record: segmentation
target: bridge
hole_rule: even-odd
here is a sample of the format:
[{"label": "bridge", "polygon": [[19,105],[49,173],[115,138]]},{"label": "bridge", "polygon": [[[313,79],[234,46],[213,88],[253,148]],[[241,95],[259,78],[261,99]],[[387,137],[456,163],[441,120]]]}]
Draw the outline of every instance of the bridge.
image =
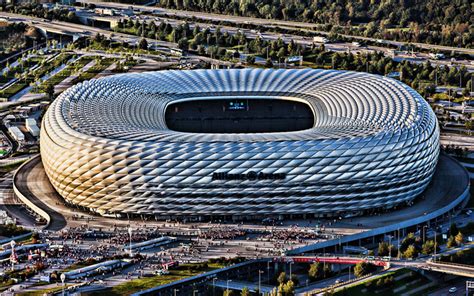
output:
[{"label": "bridge", "polygon": [[354,265],[363,262],[370,263],[377,266],[382,267],[389,267],[389,262],[381,259],[377,257],[367,257],[345,256],[286,256],[284,257],[277,257],[273,258],[273,262],[292,263],[315,263],[317,262],[335,264],[343,264]]},{"label": "bridge", "polygon": [[470,265],[461,264],[444,262],[433,262],[432,260],[428,260],[424,266],[422,268],[426,270],[439,272],[454,275],[465,277],[474,278],[474,266]]}]

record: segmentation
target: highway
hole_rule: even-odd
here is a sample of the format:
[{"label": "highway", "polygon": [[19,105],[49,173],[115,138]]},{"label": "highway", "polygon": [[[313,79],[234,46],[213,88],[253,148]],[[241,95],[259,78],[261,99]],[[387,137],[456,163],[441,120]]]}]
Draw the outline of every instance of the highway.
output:
[{"label": "highway", "polygon": [[[47,22],[43,19],[35,17],[2,12],[0,12],[0,17],[5,17],[9,18],[9,21],[18,22],[25,22],[45,31],[62,34],[69,34],[71,35],[76,34],[79,36],[92,37],[98,34],[100,34],[117,42],[125,42],[130,44],[136,46],[142,37],[110,31],[103,29],[80,24],[58,21],[53,21]],[[201,61],[220,65],[229,66],[233,63],[196,55],[187,55],[186,58],[197,59]],[[157,40],[146,37],[148,44],[167,49],[172,48],[177,48],[177,44],[175,43]]]},{"label": "highway", "polygon": [[[210,13],[167,9],[158,7],[137,5],[132,6],[137,9],[158,15],[164,15],[190,18],[195,17],[203,20],[233,22],[237,24],[251,24],[270,27],[278,26],[282,28],[297,28],[311,30],[312,33],[322,35],[328,35],[328,32],[314,30],[316,24],[300,22],[269,19],[265,19],[217,14]],[[424,49],[433,50],[454,51],[460,53],[474,55],[474,49],[452,47],[422,43],[409,43],[411,44]],[[104,2],[92,0],[78,0],[78,2],[85,3],[92,3],[99,7],[122,9],[128,9],[131,4],[125,4],[108,2]],[[363,41],[377,42],[377,38],[366,37],[342,34],[341,36],[358,40]],[[403,42],[388,40],[383,40],[384,43],[399,47],[408,43],[407,42]]]},{"label": "highway", "polygon": [[[62,34],[76,34],[80,36],[85,36],[92,37],[98,34],[104,35],[105,37],[110,38],[114,41],[127,42],[131,44],[137,44],[141,38],[137,36],[114,32],[103,29],[85,25],[67,22],[57,21],[45,21],[44,19],[35,17],[4,12],[0,12],[0,17],[9,18],[9,21],[18,22],[25,22],[45,31]],[[152,39],[146,39],[149,43],[168,48],[176,47],[178,44]]]},{"label": "highway", "polygon": [[[416,52],[411,53],[405,52],[398,52],[394,57],[394,53],[390,48],[381,46],[370,45],[364,46],[356,46],[349,42],[339,42],[335,43],[325,43],[325,49],[329,51],[345,53],[350,52],[354,54],[360,54],[358,53],[369,54],[375,52],[381,52],[386,56],[393,58],[395,61],[400,62],[404,60],[418,64],[426,62],[428,59],[433,65],[444,66],[457,66],[455,67],[465,66],[469,71],[474,71],[474,65],[468,60],[458,60],[453,63],[449,60],[432,59],[428,53]],[[286,43],[293,41],[298,44],[308,47],[314,44],[313,38],[289,33],[283,34],[272,32],[258,32],[255,30],[230,26],[220,25],[219,28],[223,33],[226,32],[233,36],[240,32],[244,33],[247,38],[254,39],[259,37],[263,40],[270,41],[278,40],[280,38]],[[169,23],[172,27],[176,27],[184,23],[182,20],[170,18],[168,14],[158,14],[159,16],[154,18],[144,15],[131,16],[132,19],[138,19],[141,21],[149,23],[154,22],[164,22]],[[103,20],[107,20],[116,22],[125,17],[121,16],[100,16],[94,13],[80,11],[76,14],[92,19]],[[192,30],[197,25],[202,29],[207,28],[212,32],[216,31],[216,26],[206,23],[193,20],[189,25]],[[107,4],[119,4],[117,3],[104,3]],[[384,43],[389,43],[385,39]]]},{"label": "highway", "polygon": [[[91,37],[97,34],[101,34],[114,41],[130,43],[133,46],[137,46],[141,37],[124,33],[120,33],[86,25],[59,21],[45,21],[44,19],[31,16],[0,12],[0,17],[5,17],[12,21],[28,23],[44,31],[55,33]],[[235,35],[240,31],[244,32],[247,38],[254,39],[258,37],[270,41],[280,38],[286,43],[293,41],[298,44],[306,46],[311,46],[313,42],[312,38],[289,34],[270,33],[270,32],[259,33],[252,30],[242,29],[227,26],[223,26],[220,31]],[[375,46],[358,47],[348,43],[331,43],[325,44],[325,48],[330,51],[339,52],[351,52],[355,54],[360,53],[382,52],[386,56],[392,56],[391,50],[385,47]],[[394,57],[397,61],[406,60],[415,63],[423,63],[428,60],[434,65],[444,66],[445,65],[451,65],[451,61],[441,60],[431,60],[428,54],[424,53],[415,53],[411,54],[405,53],[401,53]],[[148,43],[158,48],[176,48],[177,44],[173,42],[162,41],[150,38],[146,38]],[[230,66],[231,63],[196,55],[187,55],[191,58],[195,58],[208,63]],[[467,60],[458,60],[455,65],[457,67],[464,66],[470,71],[474,71],[474,66]],[[165,18],[161,18],[175,27],[183,23],[181,21]],[[105,3],[108,5],[116,5],[122,8],[125,4],[113,3]],[[197,23],[202,28],[209,27],[209,24],[202,24]],[[151,22],[152,19],[141,18],[141,20]],[[216,28],[210,27],[211,32]],[[193,23],[189,27],[194,28]]]}]

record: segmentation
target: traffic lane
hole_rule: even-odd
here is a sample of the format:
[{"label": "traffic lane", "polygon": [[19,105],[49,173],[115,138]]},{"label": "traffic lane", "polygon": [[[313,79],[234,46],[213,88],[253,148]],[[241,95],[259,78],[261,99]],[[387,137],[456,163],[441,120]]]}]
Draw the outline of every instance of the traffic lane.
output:
[{"label": "traffic lane", "polygon": [[[347,282],[349,279],[349,274],[347,273],[345,274],[333,277],[312,283],[307,286],[302,288],[296,289],[296,295],[305,295],[305,292],[313,291],[313,290],[325,288],[335,284],[337,282],[335,281]],[[350,279],[354,279],[356,277],[352,274],[350,278]]]},{"label": "traffic lane", "polygon": [[[466,295],[465,292],[466,283],[464,279],[456,282],[446,287],[441,288],[427,295],[432,296],[438,296],[442,295],[455,296],[461,296]],[[455,292],[449,292],[449,290],[454,287],[458,290]],[[471,294],[468,295],[473,295],[471,290]]]}]

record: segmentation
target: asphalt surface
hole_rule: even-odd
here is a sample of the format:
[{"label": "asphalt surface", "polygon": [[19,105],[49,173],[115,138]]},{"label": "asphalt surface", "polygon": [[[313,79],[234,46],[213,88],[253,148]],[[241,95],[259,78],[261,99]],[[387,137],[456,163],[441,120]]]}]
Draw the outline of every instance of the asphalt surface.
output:
[{"label": "asphalt surface", "polygon": [[[462,165],[450,157],[442,154],[438,163],[438,167],[431,183],[414,205],[380,215],[349,218],[338,221],[331,226],[336,232],[346,235],[374,228],[393,224],[405,220],[424,215],[447,205],[462,193],[469,184],[469,177]],[[63,200],[53,188],[46,175],[39,157],[24,165],[17,173],[15,181],[18,189],[22,192],[37,205],[51,215],[52,221],[48,230],[60,230],[68,224],[66,220],[73,225],[82,225],[86,224],[91,226],[104,227],[129,223],[125,221],[106,217],[95,216],[64,204]],[[307,226],[311,227],[317,222],[314,218],[312,222],[307,220],[295,221],[288,221],[289,225],[297,224],[302,227]],[[83,220],[71,218],[78,215],[83,216]],[[147,221],[149,225],[163,222]],[[192,224],[187,223],[187,227]],[[257,225],[254,227],[263,227]]]},{"label": "asphalt surface", "polygon": [[[184,17],[193,17],[217,21],[227,21],[236,23],[255,24],[267,26],[274,26],[313,29],[316,24],[303,22],[277,20],[273,19],[272,20],[250,17],[245,17],[202,12],[169,9],[153,6],[133,5],[137,9],[150,12],[161,15],[174,15]],[[474,53],[473,49],[444,46],[421,43],[410,43],[422,48],[455,51],[472,54]],[[99,7],[104,7],[120,9],[128,9],[131,5],[127,4],[107,2],[92,0],[78,0],[78,2],[85,3],[92,3]],[[377,41],[376,38],[358,36],[348,35],[341,35],[344,37],[352,38],[360,40]],[[385,40],[385,42],[398,46],[408,42]],[[322,35],[330,34],[328,32],[311,30]]]},{"label": "asphalt surface", "polygon": [[[42,186],[43,193],[47,195],[56,194],[49,182],[42,182],[36,178],[35,172],[32,168],[36,166],[41,162],[41,158],[38,157],[33,159],[25,164],[16,174],[14,180],[15,183],[24,196],[30,200],[34,204],[46,212],[51,218],[51,223],[44,229],[47,230],[56,231],[60,230],[66,226],[67,222],[64,216],[60,213],[56,211],[49,207],[38,198],[38,195],[33,193],[33,191],[37,192],[38,180],[40,183],[41,188]],[[43,177],[46,177],[45,173]]]}]

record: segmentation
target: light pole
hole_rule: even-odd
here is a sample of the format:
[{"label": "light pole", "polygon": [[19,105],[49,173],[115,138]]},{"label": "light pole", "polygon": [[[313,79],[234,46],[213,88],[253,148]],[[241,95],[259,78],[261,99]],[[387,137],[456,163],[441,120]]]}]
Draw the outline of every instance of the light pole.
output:
[{"label": "light pole", "polygon": [[397,259],[400,259],[400,230],[398,227],[398,233],[397,248]]},{"label": "light pole", "polygon": [[177,291],[179,291],[179,289],[173,289],[174,293],[174,296],[176,296],[177,295]]},{"label": "light pole", "polygon": [[289,277],[291,281],[292,273],[292,266],[294,262],[291,262],[289,263],[290,267],[290,277]]},{"label": "light pole", "polygon": [[261,274],[265,272],[262,271],[260,270],[258,271],[259,279],[258,286],[259,294],[262,294],[261,289]]},{"label": "light pole", "polygon": [[434,246],[434,260],[436,263],[436,254],[437,243],[437,239],[436,235],[437,237],[436,228],[435,226],[434,235],[434,243],[435,241]]},{"label": "light pole", "polygon": [[60,277],[62,284],[62,295],[64,296],[65,281],[66,277],[65,273],[62,273],[60,276]]},{"label": "light pole", "polygon": [[425,227],[426,229],[427,227],[427,225],[425,225],[422,227],[423,235],[423,245],[425,243],[426,233]]},{"label": "light pole", "polygon": [[193,290],[193,296],[196,296],[196,293],[199,291],[197,290]]},{"label": "light pole", "polygon": [[229,282],[233,281],[231,280],[227,280],[226,283],[226,295],[230,294],[229,293]]},{"label": "light pole", "polygon": [[270,281],[269,282],[270,275],[270,261],[267,261],[267,285]]},{"label": "light pole", "polygon": [[130,254],[130,257],[132,257],[132,229],[131,224],[128,229],[129,236],[130,240],[129,250]]},{"label": "light pole", "polygon": [[218,278],[214,278],[212,279],[213,287],[213,296],[215,296],[215,282],[217,279]]},{"label": "light pole", "polygon": [[391,259],[391,243],[392,235],[389,235],[389,256]]},{"label": "light pole", "polygon": [[13,240],[10,241],[11,251],[11,263],[12,265],[11,270],[14,271],[14,266],[16,259],[15,248],[16,242]]}]

